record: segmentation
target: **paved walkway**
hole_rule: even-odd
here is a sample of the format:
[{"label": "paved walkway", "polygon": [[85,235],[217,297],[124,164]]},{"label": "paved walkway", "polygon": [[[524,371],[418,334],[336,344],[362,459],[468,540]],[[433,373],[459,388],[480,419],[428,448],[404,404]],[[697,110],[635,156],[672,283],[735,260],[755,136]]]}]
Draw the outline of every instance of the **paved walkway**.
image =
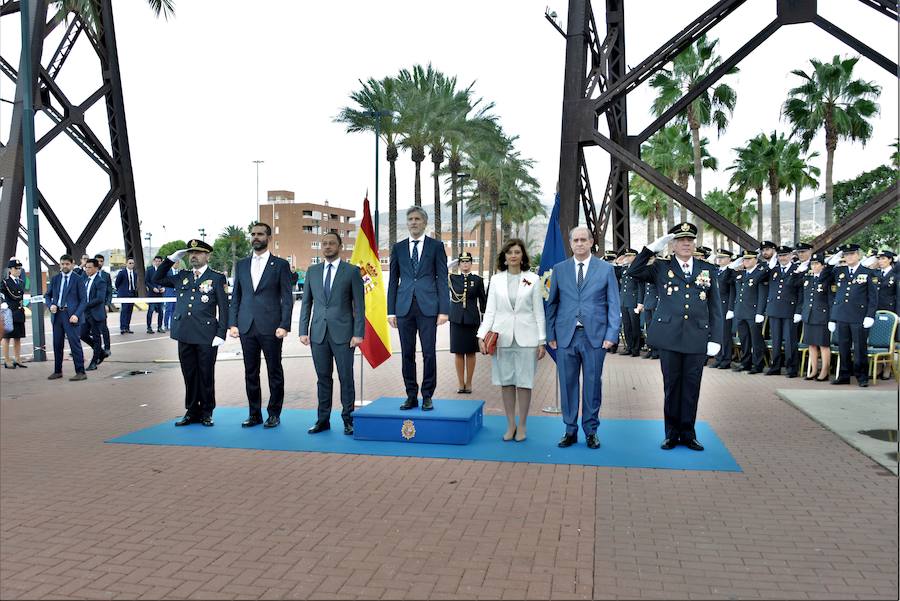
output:
[{"label": "paved walkway", "polygon": [[[743,469],[743,473],[693,472],[197,448],[108,445],[101,441],[181,415],[183,392],[177,363],[153,363],[152,359],[175,359],[175,344],[162,336],[114,337],[113,357],[84,382],[46,381],[51,365],[31,363],[29,370],[0,370],[0,598],[587,598],[643,598],[896,599],[898,595],[898,481],[894,475],[776,396],[776,388],[828,389],[828,385],[713,370],[705,373],[699,418],[709,421]],[[659,362],[612,356],[605,365],[603,417],[661,418]],[[287,358],[287,407],[314,407],[314,375],[309,357]],[[219,405],[244,405],[242,363],[222,359],[216,368]],[[401,393],[399,356],[377,370],[365,369],[366,397]],[[501,413],[499,393],[489,383],[489,362],[479,359],[473,398],[486,398],[488,412]],[[545,359],[540,365],[532,412],[553,399],[553,363]],[[456,397],[451,354],[440,352],[438,398]],[[309,354],[293,335],[284,349],[290,355]],[[114,380],[113,373],[147,368],[152,374]],[[865,395],[868,391],[847,387],[846,394]],[[230,340],[222,355],[240,348]],[[441,331],[438,347],[446,346],[446,330]],[[880,382],[877,391],[897,384]]]}]

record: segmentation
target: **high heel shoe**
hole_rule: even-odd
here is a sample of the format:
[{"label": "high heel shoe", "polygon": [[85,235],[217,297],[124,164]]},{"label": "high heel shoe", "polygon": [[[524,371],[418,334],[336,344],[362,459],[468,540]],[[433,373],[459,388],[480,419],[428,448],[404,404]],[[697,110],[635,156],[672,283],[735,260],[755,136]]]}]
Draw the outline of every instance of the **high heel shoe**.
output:
[{"label": "high heel shoe", "polygon": [[815,376],[811,375],[810,375],[803,377],[805,378],[803,379],[808,381],[816,379]]},{"label": "high heel shoe", "polygon": [[16,367],[16,363],[9,364],[5,362],[4,361],[3,366],[4,368],[9,369],[15,369]]},{"label": "high heel shoe", "polygon": [[521,433],[517,430],[515,434],[514,439],[516,442],[522,442],[526,440],[527,439],[527,435],[523,433]]},{"label": "high heel shoe", "polygon": [[828,381],[830,379],[829,375],[826,374],[824,377],[817,377],[816,376],[815,381],[822,382]]},{"label": "high heel shoe", "polygon": [[14,360],[13,365],[14,363],[14,367],[25,368],[28,366],[23,364],[17,360]]},{"label": "high heel shoe", "polygon": [[514,429],[512,433],[510,434],[505,433],[502,438],[503,442],[508,442],[512,440],[516,436],[517,430],[518,429]]}]

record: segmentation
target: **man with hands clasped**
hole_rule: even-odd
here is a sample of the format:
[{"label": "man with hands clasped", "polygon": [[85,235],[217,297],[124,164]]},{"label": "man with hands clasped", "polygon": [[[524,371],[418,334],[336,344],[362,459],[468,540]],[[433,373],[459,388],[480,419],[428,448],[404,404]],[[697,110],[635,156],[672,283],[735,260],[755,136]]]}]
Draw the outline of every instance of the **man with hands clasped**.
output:
[{"label": "man with hands clasped", "polygon": [[749,374],[757,374],[763,371],[766,347],[762,332],[768,295],[768,267],[759,261],[759,252],[755,250],[746,250],[742,255],[728,265],[729,270],[744,267],[734,278],[734,286],[725,320],[734,318],[740,342],[741,352],[738,365],[732,371],[749,370]]},{"label": "man with hands clasped", "polygon": [[[851,373],[855,373],[860,387],[868,387],[867,352],[867,341],[868,329],[874,325],[874,318],[877,305],[877,294],[876,273],[860,264],[860,248],[858,244],[847,244],[826,262],[833,266],[838,265],[842,257],[847,265],[835,267],[833,276],[836,289],[833,297],[828,328],[831,333],[837,331],[840,362],[840,370],[832,384],[838,385],[850,383]],[[853,352],[851,361],[851,345]]]},{"label": "man with hands clasped", "polygon": [[[178,341],[178,354],[185,385],[185,415],[174,426],[185,426],[195,422],[211,428],[214,424],[212,416],[215,405],[215,365],[218,347],[225,343],[228,313],[228,301],[225,288],[227,284],[225,275],[208,267],[209,254],[213,251],[212,246],[201,240],[193,239],[188,242],[188,248],[174,252],[157,268],[153,280],[153,285],[174,288],[177,295],[176,305],[170,330],[170,337]],[[191,269],[178,271],[176,276],[170,275],[171,267],[180,260],[187,254]]]},{"label": "man with hands clasped", "polygon": [[[640,280],[655,282],[659,293],[659,303],[652,322],[648,329],[648,344],[659,349],[664,388],[665,439],[661,445],[662,450],[670,450],[679,444],[700,452],[705,448],[696,438],[695,427],[698,401],[703,369],[708,357],[717,355],[721,348],[723,329],[722,325],[723,317],[714,265],[693,256],[697,231],[696,225],[683,222],[673,227],[668,234],[646,246],[628,269],[628,274]],[[674,256],[668,261],[658,260],[649,266],[648,261],[653,254],[662,250],[674,240]]]}]

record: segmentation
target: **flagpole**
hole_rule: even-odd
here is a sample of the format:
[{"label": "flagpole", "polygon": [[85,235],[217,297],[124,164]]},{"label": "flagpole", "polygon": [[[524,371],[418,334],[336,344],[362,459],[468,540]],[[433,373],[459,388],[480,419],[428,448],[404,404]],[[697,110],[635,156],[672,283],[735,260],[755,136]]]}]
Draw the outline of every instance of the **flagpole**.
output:
[{"label": "flagpole", "polygon": [[542,412],[546,413],[555,414],[559,414],[561,413],[559,397],[559,388],[558,367],[554,361],[555,371],[554,375],[555,379],[554,391],[555,389],[555,404],[552,406],[546,406],[542,408]]},{"label": "flagpole", "polygon": [[[360,390],[359,399],[356,404],[356,406],[363,406],[364,402],[364,386],[363,375],[364,363],[365,363],[363,355],[360,350],[359,356],[360,360],[360,368],[359,372],[360,380],[360,384],[359,388]],[[357,355],[356,351],[359,347],[354,348],[354,356]]]}]

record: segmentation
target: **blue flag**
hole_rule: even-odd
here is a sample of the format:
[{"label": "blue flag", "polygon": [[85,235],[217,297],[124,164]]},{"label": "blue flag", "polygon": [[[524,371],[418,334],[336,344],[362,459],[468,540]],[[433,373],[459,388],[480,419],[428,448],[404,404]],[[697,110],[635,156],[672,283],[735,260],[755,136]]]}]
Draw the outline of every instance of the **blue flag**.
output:
[{"label": "blue flag", "polygon": [[[560,204],[560,198],[557,192],[549,222],[541,257],[538,274],[541,278],[545,300],[550,288],[550,280],[554,265],[563,261],[567,258],[563,239],[560,230],[559,218]],[[556,362],[556,351],[547,346],[546,351]],[[546,299],[544,302],[546,311]]]}]

